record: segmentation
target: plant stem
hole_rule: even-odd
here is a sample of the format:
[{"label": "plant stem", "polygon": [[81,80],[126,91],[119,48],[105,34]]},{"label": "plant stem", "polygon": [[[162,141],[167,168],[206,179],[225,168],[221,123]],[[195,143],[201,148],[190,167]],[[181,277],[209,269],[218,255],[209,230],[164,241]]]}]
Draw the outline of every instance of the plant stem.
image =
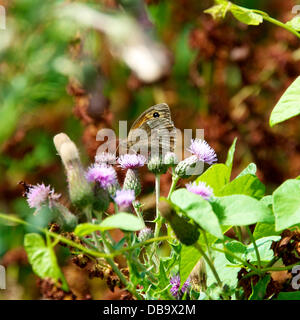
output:
[{"label": "plant stem", "polygon": [[198,250],[205,260],[209,266],[214,275],[215,278],[218,284],[218,285],[222,290],[222,283],[216,270],[213,264],[199,244],[196,242],[193,246]]},{"label": "plant stem", "polygon": [[160,175],[158,174],[156,175],[155,176],[155,185],[156,203],[156,224],[155,228],[154,237],[158,237],[159,236],[159,232],[161,227],[161,223],[157,223],[160,221],[158,221],[160,217],[159,211],[159,207],[160,189]]},{"label": "plant stem", "polygon": [[240,262],[245,266],[246,266],[253,271],[258,274],[262,273],[261,272],[261,271],[251,264],[244,260],[240,258],[234,254],[229,250],[225,248],[224,249],[220,249],[212,246],[211,249],[220,252],[225,253],[231,256],[236,259],[236,260]]},{"label": "plant stem", "polygon": [[241,230],[240,226],[235,226],[233,227],[236,235],[239,241],[243,243],[242,233]]},{"label": "plant stem", "polygon": [[[127,290],[132,294],[139,300],[142,300],[142,298],[138,293],[134,287],[132,283],[131,284],[123,274],[115,263],[113,259],[114,258],[106,258],[107,262],[109,263],[113,270],[117,275],[122,283],[126,286]],[[101,233],[101,234],[103,241],[104,247],[104,251],[107,253],[112,253],[113,251],[113,249],[106,239],[105,236],[105,234]]]},{"label": "plant stem", "polygon": [[168,194],[167,199],[170,200],[171,195],[174,190],[175,190],[177,183],[180,178],[180,177],[174,174],[172,176],[172,181],[170,189]]},{"label": "plant stem", "polygon": [[203,229],[202,228],[202,232],[204,239],[205,244],[207,249],[208,255],[210,260],[213,261],[211,251],[211,249],[208,242],[206,231]]},{"label": "plant stem", "polygon": [[140,209],[140,205],[138,201],[133,201],[133,204],[132,202],[135,211],[138,217],[142,220],[143,220],[143,217]]},{"label": "plant stem", "polygon": [[[94,224],[92,220],[92,212],[90,207],[86,207],[84,211],[86,215],[87,219],[87,221],[93,224]],[[92,233],[93,241],[94,239],[95,244],[99,251],[101,251],[101,245],[97,237],[96,231]]]},{"label": "plant stem", "polygon": [[245,226],[246,229],[249,235],[250,239],[253,244],[255,252],[256,252],[257,261],[258,265],[258,267],[261,271],[262,266],[261,268],[261,261],[259,251],[254,238],[252,233],[249,227],[250,226]]},{"label": "plant stem", "polygon": [[300,33],[299,33],[294,29],[286,24],[271,17],[264,12],[259,10],[255,10],[255,9],[251,11],[258,13],[262,15],[263,19],[278,26],[283,28],[295,35],[296,37],[300,38]]}]

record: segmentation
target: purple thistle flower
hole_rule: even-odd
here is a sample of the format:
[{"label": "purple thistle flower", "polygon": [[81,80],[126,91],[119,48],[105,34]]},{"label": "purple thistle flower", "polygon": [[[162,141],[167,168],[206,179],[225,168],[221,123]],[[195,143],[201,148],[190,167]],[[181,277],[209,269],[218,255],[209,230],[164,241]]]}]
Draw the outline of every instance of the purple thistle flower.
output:
[{"label": "purple thistle flower", "polygon": [[96,154],[95,158],[95,162],[99,164],[115,164],[116,162],[116,158],[115,154],[110,153],[106,152],[101,152],[103,153]]},{"label": "purple thistle flower", "polygon": [[217,156],[213,148],[210,147],[208,143],[204,140],[198,139],[191,139],[191,144],[187,151],[191,152],[194,156],[195,154],[199,160],[204,162],[210,164],[210,165],[217,161]]},{"label": "purple thistle flower", "polygon": [[47,200],[49,203],[49,207],[51,208],[53,204],[53,201],[56,201],[62,195],[58,194],[55,194],[53,189],[50,188],[50,186],[46,186],[43,184],[38,184],[34,186],[30,186],[28,191],[26,193],[27,201],[29,205],[30,208],[40,209],[43,205],[47,203]]},{"label": "purple thistle flower", "polygon": [[115,169],[111,166],[109,166],[105,164],[93,164],[93,165],[89,167],[86,173],[86,179],[90,182],[98,182],[100,186],[104,189],[105,189],[117,183],[117,177]]},{"label": "purple thistle flower", "polygon": [[114,199],[117,204],[121,207],[129,207],[135,199],[135,194],[134,190],[117,190],[116,193],[116,195]]},{"label": "purple thistle flower", "polygon": [[191,283],[190,278],[188,278],[183,285],[181,289],[182,292],[184,293],[189,291]]},{"label": "purple thistle flower", "polygon": [[120,165],[123,169],[135,169],[144,166],[145,162],[146,164],[146,159],[143,155],[137,154],[124,154],[126,155],[121,155],[118,159],[118,161]]},{"label": "purple thistle flower", "polygon": [[180,284],[180,276],[176,275],[172,277],[171,276],[170,283],[172,286],[170,290],[171,294],[175,297],[177,297],[179,292]]},{"label": "purple thistle flower", "polygon": [[203,199],[208,200],[209,200],[212,195],[213,197],[213,189],[204,182],[200,182],[202,181],[198,182],[195,182],[187,184],[186,183],[186,188],[188,191],[201,196]]}]

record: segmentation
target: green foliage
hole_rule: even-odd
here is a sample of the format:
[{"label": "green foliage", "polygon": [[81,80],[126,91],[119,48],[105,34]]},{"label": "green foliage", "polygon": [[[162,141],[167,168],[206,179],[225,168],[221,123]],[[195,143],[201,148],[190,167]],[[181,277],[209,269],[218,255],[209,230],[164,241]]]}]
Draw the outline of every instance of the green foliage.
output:
[{"label": "green foliage", "polygon": [[224,196],[237,194],[241,194],[246,195],[259,199],[263,197],[265,193],[265,187],[261,182],[255,175],[250,174],[246,174],[241,176],[240,176],[235,179],[221,189],[219,193],[219,196]]},{"label": "green foliage", "polygon": [[62,283],[62,289],[68,292],[68,286],[66,281],[58,265],[57,261],[56,256],[51,243],[47,243],[46,245],[41,235],[34,233],[30,233],[25,235],[24,242],[24,246],[28,256],[29,261],[32,266],[33,270],[39,277],[44,278],[48,277],[52,279],[57,283],[60,279]]},{"label": "green foliage", "polygon": [[284,121],[300,114],[300,108],[299,104],[300,94],[300,77],[298,77],[288,88],[282,96],[274,108],[271,114],[270,119],[270,126],[273,126]]},{"label": "green foliage", "polygon": [[263,300],[263,299],[265,296],[267,287],[271,279],[271,276],[268,274],[258,281],[258,282],[253,288],[253,290],[251,296],[250,295],[249,300]]},{"label": "green foliage", "polygon": [[273,196],[273,206],[275,218],[275,230],[280,231],[287,228],[300,223],[300,199],[299,195],[300,191],[300,181],[295,179],[291,179],[284,182],[279,188],[274,191]]},{"label": "green foliage", "polygon": [[255,10],[248,9],[234,4],[229,1],[223,0],[219,1],[216,1],[217,4],[211,8],[208,9],[203,11],[212,15],[214,19],[225,18],[227,12],[231,12],[237,20],[248,25],[258,25],[262,23],[263,21],[263,16],[260,14],[253,11]]},{"label": "green foliage", "polygon": [[262,222],[273,223],[274,219],[272,212],[270,209],[259,201],[251,197],[244,195],[232,195],[230,196],[220,197],[215,200],[212,204],[214,211],[218,217],[222,225],[230,225],[241,226],[253,224],[258,222]]},{"label": "green foliage", "polygon": [[209,168],[200,176],[196,179],[196,183],[200,181],[204,182],[212,188],[214,192],[214,195],[218,196],[219,194],[220,189],[226,185],[229,182],[230,178],[230,170],[227,165],[221,164],[214,164]]},{"label": "green foliage", "polygon": [[77,226],[74,233],[79,236],[84,236],[92,233],[96,231],[103,231],[115,229],[120,229],[126,231],[138,231],[144,228],[145,226],[144,222],[140,219],[132,214],[123,212],[110,216],[105,219],[99,224],[84,223]]},{"label": "green foliage", "polygon": [[229,169],[230,171],[230,176],[231,174],[233,164],[234,156],[236,145],[237,138],[235,138],[228,152],[227,157],[225,164]]},{"label": "green foliage", "polygon": [[295,17],[289,21],[285,23],[287,24],[286,25],[290,26],[291,27],[297,31],[300,31],[300,17],[298,16]]},{"label": "green foliage", "polygon": [[185,213],[185,214],[205,230],[218,238],[223,238],[222,231],[218,221],[217,217],[213,211],[211,206],[208,201],[205,200],[201,197],[190,192],[185,189],[181,189],[174,191],[171,197],[171,202],[179,208],[179,212]]}]

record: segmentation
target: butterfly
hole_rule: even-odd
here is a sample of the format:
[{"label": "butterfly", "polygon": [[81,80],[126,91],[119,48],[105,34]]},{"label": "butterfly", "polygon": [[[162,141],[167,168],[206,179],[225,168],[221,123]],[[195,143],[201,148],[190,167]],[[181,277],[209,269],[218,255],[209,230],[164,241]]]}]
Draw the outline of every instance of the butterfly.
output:
[{"label": "butterfly", "polygon": [[173,122],[171,119],[171,113],[169,107],[165,102],[160,104],[157,104],[149,108],[139,116],[130,129],[127,139],[127,146],[130,151],[137,152],[138,150],[145,155],[146,154],[152,156],[164,156],[168,152],[174,152],[176,137],[176,130]]}]

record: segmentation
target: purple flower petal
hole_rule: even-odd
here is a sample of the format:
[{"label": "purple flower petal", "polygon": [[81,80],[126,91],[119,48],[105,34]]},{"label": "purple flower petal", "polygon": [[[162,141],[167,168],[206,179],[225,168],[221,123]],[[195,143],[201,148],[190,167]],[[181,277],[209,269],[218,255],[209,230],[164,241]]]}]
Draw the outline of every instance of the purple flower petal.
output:
[{"label": "purple flower petal", "polygon": [[210,147],[208,143],[204,140],[198,139],[191,139],[191,144],[187,151],[191,152],[194,156],[195,154],[199,160],[204,162],[210,164],[210,165],[217,161],[217,156],[213,148]]},{"label": "purple flower petal", "polygon": [[117,190],[116,193],[116,195],[114,199],[117,204],[121,207],[129,207],[135,199],[135,194],[134,190]]},{"label": "purple flower petal", "polygon": [[29,190],[26,194],[27,200],[28,203],[30,208],[33,208],[40,209],[42,205],[46,204],[48,200],[50,208],[52,205],[52,201],[56,201],[62,195],[58,194],[55,194],[53,189],[50,188],[50,186],[46,186],[43,184],[38,184],[34,186],[31,186]]},{"label": "purple flower petal", "polygon": [[138,154],[124,154],[126,155],[121,155],[118,159],[118,161],[120,165],[123,169],[135,169],[144,166],[146,162],[146,158],[142,155]]},{"label": "purple flower petal", "polygon": [[213,196],[213,189],[204,182],[194,182],[192,183],[186,184],[186,188],[188,191],[201,196],[203,199],[208,200]]},{"label": "purple flower petal", "polygon": [[95,164],[91,166],[87,169],[86,175],[86,179],[90,182],[98,182],[103,189],[105,189],[117,183],[117,177],[115,169],[111,166],[109,166],[105,164]]}]

